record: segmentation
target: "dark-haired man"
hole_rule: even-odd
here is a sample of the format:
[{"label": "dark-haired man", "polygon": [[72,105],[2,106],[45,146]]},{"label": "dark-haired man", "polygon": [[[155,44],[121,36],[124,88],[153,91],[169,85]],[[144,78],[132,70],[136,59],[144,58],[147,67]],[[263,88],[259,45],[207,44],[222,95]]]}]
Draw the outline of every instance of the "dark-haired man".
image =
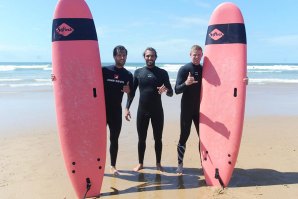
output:
[{"label": "dark-haired man", "polygon": [[[145,155],[147,132],[150,119],[153,130],[153,134],[155,142],[156,165],[157,171],[164,171],[161,165],[162,143],[162,136],[164,121],[164,116],[161,98],[161,94],[165,92],[167,96],[173,96],[173,91],[169,79],[167,71],[156,66],[155,65],[155,61],[157,58],[157,54],[154,48],[148,47],[150,48],[145,49],[143,55],[147,66],[140,68],[135,71],[134,76],[132,95],[133,97],[137,87],[139,87],[140,95],[137,116],[138,147],[139,164],[132,170],[137,171],[143,169],[144,153]],[[131,102],[126,106],[128,110]]]},{"label": "dark-haired man", "polygon": [[[102,68],[104,84],[105,95],[106,111],[107,124],[110,130],[110,155],[111,163],[110,172],[115,175],[118,175],[119,173],[116,168],[116,163],[118,151],[118,141],[121,129],[122,123],[122,107],[121,105],[124,93],[127,93],[127,101],[131,101],[130,98],[130,91],[132,90],[133,82],[133,76],[131,72],[124,68],[126,62],[127,56],[127,49],[123,46],[119,45],[114,48],[113,53],[113,57],[115,61],[114,65],[107,66]],[[125,119],[129,121],[129,116]]]}]

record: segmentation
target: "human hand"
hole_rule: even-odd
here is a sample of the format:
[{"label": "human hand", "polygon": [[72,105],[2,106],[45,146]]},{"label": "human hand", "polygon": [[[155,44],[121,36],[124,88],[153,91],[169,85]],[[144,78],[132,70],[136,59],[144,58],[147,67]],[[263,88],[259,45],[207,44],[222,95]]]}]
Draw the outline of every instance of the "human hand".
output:
[{"label": "human hand", "polygon": [[249,79],[248,77],[247,77],[243,79],[243,82],[247,85],[248,85]]},{"label": "human hand", "polygon": [[51,80],[54,81],[56,80],[56,78],[54,74],[51,74]]},{"label": "human hand", "polygon": [[189,73],[189,74],[186,81],[185,82],[186,85],[188,86],[194,84],[199,82],[197,80],[196,82],[193,76],[192,76],[190,72]]},{"label": "human hand", "polygon": [[126,93],[129,94],[130,92],[129,82],[127,82],[127,83],[124,87],[123,85],[123,89],[121,91]]},{"label": "human hand", "polygon": [[125,109],[125,119],[128,121],[130,121],[131,117],[130,111],[126,108]]},{"label": "human hand", "polygon": [[167,92],[168,90],[164,85],[164,83],[161,87],[157,87],[159,95],[160,94],[164,93],[162,92]]}]

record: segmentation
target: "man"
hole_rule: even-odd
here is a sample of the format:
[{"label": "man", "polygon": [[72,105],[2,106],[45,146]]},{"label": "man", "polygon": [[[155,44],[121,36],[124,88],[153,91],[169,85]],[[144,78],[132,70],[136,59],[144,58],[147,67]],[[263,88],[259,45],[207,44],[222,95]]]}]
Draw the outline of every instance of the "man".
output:
[{"label": "man", "polygon": [[203,52],[201,47],[197,45],[193,45],[191,49],[190,54],[191,62],[181,67],[178,72],[176,82],[175,89],[175,93],[178,94],[183,93],[181,100],[180,128],[180,137],[179,142],[177,147],[178,157],[178,166],[176,172],[181,175],[183,171],[183,159],[185,151],[187,141],[190,134],[191,126],[193,120],[198,136],[199,134],[199,118],[200,102],[200,98],[202,75],[202,67],[200,64],[201,59],[203,55]]},{"label": "man", "polygon": [[[125,69],[124,66],[126,62],[127,56],[127,49],[123,46],[119,45],[114,48],[113,53],[113,57],[115,61],[115,65],[108,66],[102,68],[104,84],[105,95],[107,124],[110,130],[110,153],[111,163],[110,172],[115,175],[118,175],[119,173],[116,168],[116,162],[118,151],[118,141],[121,129],[122,123],[122,107],[121,105],[124,93],[127,93],[127,101],[131,100],[130,99],[130,90],[132,90],[133,80],[132,73]],[[129,117],[125,119],[129,121]]]},{"label": "man", "polygon": [[[146,142],[147,132],[149,124],[150,118],[151,121],[155,143],[156,165],[158,171],[164,171],[161,165],[162,143],[162,136],[164,121],[164,116],[161,98],[161,94],[165,92],[167,96],[173,96],[173,91],[170,83],[168,74],[165,70],[155,66],[155,62],[157,58],[157,54],[154,48],[149,47],[145,50],[143,54],[146,64],[147,65],[136,70],[134,74],[133,88],[132,93],[134,93],[139,86],[140,95],[137,116],[138,147],[138,153],[139,163],[134,169],[134,171],[138,171],[144,168],[143,164],[145,151],[146,147]],[[128,110],[132,101],[126,105]],[[130,116],[129,110],[125,116]]]}]

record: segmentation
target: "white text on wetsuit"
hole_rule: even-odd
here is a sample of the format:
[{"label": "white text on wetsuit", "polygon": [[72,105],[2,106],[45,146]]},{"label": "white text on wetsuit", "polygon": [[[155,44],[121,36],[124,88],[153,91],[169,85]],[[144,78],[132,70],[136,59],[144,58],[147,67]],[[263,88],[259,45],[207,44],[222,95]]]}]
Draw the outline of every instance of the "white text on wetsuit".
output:
[{"label": "white text on wetsuit", "polygon": [[122,80],[108,79],[107,80],[108,82],[112,82],[124,84],[124,81]]}]

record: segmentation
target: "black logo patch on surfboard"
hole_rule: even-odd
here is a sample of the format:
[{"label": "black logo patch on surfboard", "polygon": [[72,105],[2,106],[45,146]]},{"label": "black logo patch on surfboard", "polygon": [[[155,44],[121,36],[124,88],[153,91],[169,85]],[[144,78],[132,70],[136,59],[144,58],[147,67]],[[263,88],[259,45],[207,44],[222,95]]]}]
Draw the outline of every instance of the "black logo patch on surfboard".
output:
[{"label": "black logo patch on surfboard", "polygon": [[220,44],[239,43],[246,44],[246,34],[245,27],[243,23],[234,23],[230,24],[220,24],[212,25],[208,26],[208,28],[206,38],[205,45],[216,44]]},{"label": "black logo patch on surfboard", "polygon": [[97,36],[95,27],[93,19],[79,18],[58,18],[60,19],[55,19],[53,20],[52,31],[52,42],[57,41],[61,41],[80,40],[96,40],[97,42]]}]

